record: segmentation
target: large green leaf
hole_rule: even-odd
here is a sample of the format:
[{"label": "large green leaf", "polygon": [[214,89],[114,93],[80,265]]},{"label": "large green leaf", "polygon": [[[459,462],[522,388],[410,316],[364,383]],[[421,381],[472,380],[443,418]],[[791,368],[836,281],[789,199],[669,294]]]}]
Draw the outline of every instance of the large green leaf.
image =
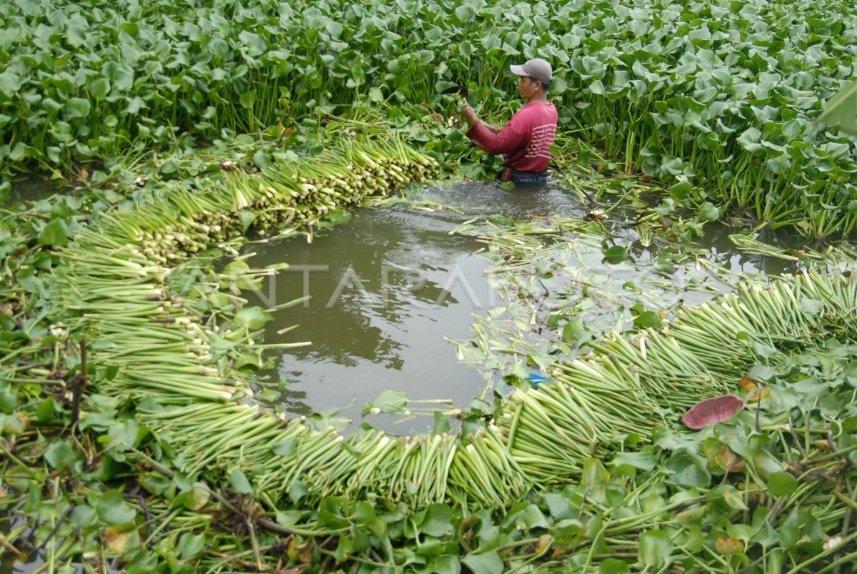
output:
[{"label": "large green leaf", "polygon": [[647,566],[658,566],[668,561],[672,552],[673,545],[667,533],[660,530],[651,530],[641,534],[639,543],[638,556],[640,561]]},{"label": "large green leaf", "polygon": [[469,554],[463,558],[462,562],[470,569],[473,574],[501,574],[504,570],[504,564],[496,550],[479,554]]},{"label": "large green leaf", "polygon": [[246,307],[240,310],[235,316],[235,323],[244,326],[250,330],[254,330],[262,328],[266,323],[272,320],[270,313],[259,307],[254,306],[252,307]]},{"label": "large green leaf", "polygon": [[136,510],[127,503],[119,490],[107,490],[98,500],[96,509],[98,514],[101,519],[109,524],[126,524],[132,522],[136,515]]},{"label": "large green leaf", "polygon": [[39,244],[49,246],[56,246],[61,247],[66,245],[68,241],[68,228],[64,219],[56,218],[47,224],[40,233],[38,239]]},{"label": "large green leaf", "polygon": [[422,520],[419,524],[419,528],[422,532],[431,536],[440,537],[450,534],[454,531],[452,523],[452,511],[449,506],[442,504],[433,504],[425,510]]},{"label": "large green leaf", "polygon": [[857,134],[857,81],[841,90],[827,101],[823,112],[818,116],[817,121],[822,122],[832,127],[837,127],[842,130],[853,134]]},{"label": "large green leaf", "polygon": [[98,101],[103,100],[110,91],[110,83],[108,79],[103,76],[92,81],[90,85],[90,92],[97,102]]}]

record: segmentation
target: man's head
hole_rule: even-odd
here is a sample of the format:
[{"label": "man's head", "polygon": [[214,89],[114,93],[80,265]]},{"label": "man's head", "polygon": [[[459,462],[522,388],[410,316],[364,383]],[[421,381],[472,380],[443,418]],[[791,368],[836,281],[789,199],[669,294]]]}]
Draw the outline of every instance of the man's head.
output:
[{"label": "man's head", "polygon": [[546,92],[552,79],[552,70],[551,66],[546,60],[539,58],[535,58],[527,61],[522,65],[511,65],[510,69],[512,73],[523,78],[528,78],[529,82],[522,80],[523,83],[527,83],[534,89],[540,88]]}]

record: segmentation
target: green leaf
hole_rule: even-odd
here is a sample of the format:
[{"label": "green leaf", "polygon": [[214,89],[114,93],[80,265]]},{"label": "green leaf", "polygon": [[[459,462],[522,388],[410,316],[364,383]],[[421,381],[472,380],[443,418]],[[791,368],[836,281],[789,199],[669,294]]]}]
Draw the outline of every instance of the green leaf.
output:
[{"label": "green leaf", "polygon": [[549,493],[544,494],[545,505],[546,504],[551,515],[556,520],[561,520],[574,517],[575,513],[574,510],[569,500],[565,497],[558,493]]},{"label": "green leaf", "polygon": [[720,216],[720,211],[718,207],[709,202],[704,202],[700,209],[699,213],[699,217],[700,221],[705,222],[712,222],[717,220]]},{"label": "green leaf", "polygon": [[67,107],[69,118],[85,118],[89,116],[91,109],[91,105],[89,100],[81,98],[70,98],[67,102]]},{"label": "green leaf", "polygon": [[634,318],[633,325],[639,329],[650,328],[658,328],[661,324],[661,320],[659,314],[654,311],[644,311]]},{"label": "green leaf", "polygon": [[822,312],[823,308],[822,304],[815,300],[804,297],[799,300],[799,307],[802,313],[808,315],[813,316],[817,315]]},{"label": "green leaf", "polygon": [[90,84],[90,92],[96,101],[100,101],[106,97],[110,90],[110,83],[108,79],[103,77],[93,80]]},{"label": "green leaf", "polygon": [[673,200],[680,202],[689,196],[693,189],[692,185],[688,180],[683,180],[675,184],[670,188],[669,192]]},{"label": "green leaf", "polygon": [[378,397],[374,402],[364,405],[363,410],[364,414],[370,413],[373,409],[377,409],[381,412],[391,414],[400,414],[405,410],[408,400],[407,394],[401,391],[385,390]]},{"label": "green leaf", "polygon": [[432,431],[432,435],[441,435],[450,431],[450,424],[448,418],[440,411],[434,411],[433,415],[434,423]]},{"label": "green leaf", "polygon": [[626,249],[620,246],[612,246],[604,251],[604,261],[610,264],[620,264],[631,259]]},{"label": "green leaf", "polygon": [[644,565],[653,567],[668,563],[673,549],[673,545],[667,533],[660,530],[651,530],[641,534],[639,543],[638,554],[638,558]]},{"label": "green leaf", "polygon": [[589,332],[579,320],[571,320],[563,327],[562,336],[563,341],[574,344],[578,344],[588,339],[589,337]]},{"label": "green leaf", "polygon": [[132,89],[134,85],[134,70],[127,64],[123,62],[116,62],[112,61],[106,63],[103,68],[103,71],[114,87],[121,91],[128,91]]},{"label": "green leaf", "polygon": [[817,121],[853,134],[857,134],[857,83],[853,83],[841,90],[828,100],[824,107],[824,111],[818,116]]},{"label": "green leaf", "polygon": [[80,455],[75,451],[71,444],[65,441],[58,441],[52,443],[45,452],[44,458],[52,468],[59,470],[70,468],[80,459]]},{"label": "green leaf", "polygon": [[58,409],[57,405],[53,398],[49,397],[40,403],[36,410],[36,417],[38,421],[43,423],[51,421],[54,417]]},{"label": "green leaf", "polygon": [[250,330],[254,330],[262,328],[266,323],[272,320],[271,314],[259,307],[254,306],[252,307],[246,307],[237,312],[234,319],[236,324],[243,326]]},{"label": "green leaf", "polygon": [[550,527],[550,525],[538,506],[534,504],[531,504],[522,510],[518,518],[519,521],[529,530],[536,528],[542,528],[546,529]]},{"label": "green leaf", "polygon": [[243,108],[248,109],[252,109],[256,99],[256,90],[250,90],[243,93],[239,96],[240,103]]},{"label": "green leaf", "polygon": [[189,533],[185,533],[179,541],[177,548],[180,559],[185,560],[196,556],[203,550],[205,543],[205,535],[202,534],[196,535]]},{"label": "green leaf", "polygon": [[558,77],[554,77],[551,81],[549,88],[549,92],[551,96],[560,95],[568,90],[568,86],[566,82],[562,78]]},{"label": "green leaf", "polygon": [[297,449],[297,441],[296,437],[288,437],[273,447],[273,453],[278,456],[289,457],[294,455]]},{"label": "green leaf", "polygon": [[99,498],[96,509],[99,517],[105,522],[109,524],[124,524],[131,523],[134,519],[136,515],[136,510],[126,503],[120,491],[114,489],[106,492]]},{"label": "green leaf", "polygon": [[0,72],[0,91],[6,96],[10,98],[16,94],[22,85],[22,79],[15,73],[9,71]]},{"label": "green leaf", "polygon": [[608,558],[600,563],[599,568],[599,574],[624,574],[629,572],[629,565],[625,562],[621,560],[613,558]]},{"label": "green leaf", "polygon": [[140,433],[140,428],[138,423],[133,419],[127,419],[124,421],[110,426],[108,430],[108,435],[110,439],[109,447],[117,446],[123,448],[133,447],[137,445]]},{"label": "green leaf", "polygon": [[628,465],[647,472],[652,470],[657,465],[657,457],[651,452],[619,452],[610,464],[616,466]]},{"label": "green leaf", "polygon": [[591,457],[584,460],[581,482],[587,487],[592,488],[605,485],[604,484],[609,480],[610,476],[609,472],[605,469],[600,459]]},{"label": "green leaf", "polygon": [[675,452],[663,469],[670,475],[668,481],[681,486],[690,487],[705,487],[709,485],[711,480],[710,474],[707,468],[707,463],[706,459],[686,449],[682,449]]},{"label": "green leaf", "polygon": [[452,521],[452,511],[449,506],[442,504],[433,504],[426,509],[423,519],[419,524],[419,527],[422,532],[431,536],[440,537],[446,536],[454,532]]},{"label": "green leaf", "polygon": [[428,566],[428,571],[437,574],[460,574],[461,570],[460,562],[458,556],[446,554],[444,555],[438,556],[431,561]]},{"label": "green leaf", "polygon": [[0,412],[8,414],[13,413],[16,408],[18,403],[17,394],[17,389],[5,383],[0,382]]},{"label": "green leaf", "polygon": [[469,554],[464,557],[462,561],[474,574],[501,574],[504,570],[504,564],[497,551],[491,551],[480,554]]},{"label": "green leaf", "polygon": [[288,489],[289,496],[293,502],[297,504],[309,491],[305,483],[299,480],[294,480]]},{"label": "green leaf", "polygon": [[775,496],[788,496],[796,490],[798,485],[797,479],[791,474],[787,472],[775,472],[768,478],[767,487],[769,492]]},{"label": "green leaf", "polygon": [[56,246],[61,247],[67,245],[68,239],[68,228],[64,219],[59,218],[55,218],[48,223],[42,230],[39,235],[38,240],[39,244],[49,246]]},{"label": "green leaf", "polygon": [[253,490],[252,486],[243,471],[237,468],[233,468],[230,473],[230,481],[234,491],[240,494],[252,494]]}]

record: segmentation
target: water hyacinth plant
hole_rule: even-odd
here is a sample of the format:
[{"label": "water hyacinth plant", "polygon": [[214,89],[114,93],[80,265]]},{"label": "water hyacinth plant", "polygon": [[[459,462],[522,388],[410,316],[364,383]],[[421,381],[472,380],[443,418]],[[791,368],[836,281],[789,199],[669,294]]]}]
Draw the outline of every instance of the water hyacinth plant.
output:
[{"label": "water hyacinth plant", "polygon": [[[822,103],[853,80],[857,63],[857,20],[846,2],[567,0],[549,3],[424,0],[239,3],[23,0],[0,6],[0,173],[5,178],[33,171],[75,177],[81,188],[64,196],[0,211],[0,567],[29,558],[45,571],[213,572],[256,571],[462,572],[553,571],[847,572],[857,558],[854,518],[857,275],[852,250],[813,253],[825,263],[770,282],[742,281],[735,293],[668,315],[634,306],[613,311],[634,323],[625,333],[597,332],[558,310],[549,326],[564,344],[530,356],[544,374],[509,391],[458,415],[460,429],[441,417],[430,435],[398,436],[366,428],[346,438],[316,417],[290,417],[261,405],[244,367],[258,367],[270,345],[261,341],[262,328],[278,308],[247,307],[239,292],[273,270],[251,270],[236,249],[250,236],[311,234],[332,215],[437,175],[440,169],[483,178],[495,165],[472,151],[455,119],[457,103],[443,92],[462,86],[488,117],[502,122],[514,108],[505,69],[534,55],[551,59],[557,76],[549,91],[561,114],[557,158],[587,214],[574,229],[604,233],[610,197],[664,196],[661,204],[624,222],[619,234],[634,229],[641,245],[674,242],[729,212],[822,239],[853,232],[857,215],[855,140],[841,107],[850,94]],[[561,234],[526,222],[521,236],[498,233],[494,245],[528,247],[504,259],[505,272],[534,268],[512,286],[525,299],[559,261],[540,258],[542,236]],[[692,433],[678,421],[713,395],[738,395],[745,409]],[[134,174],[132,188],[84,189],[140,161],[150,161],[159,181]],[[807,252],[779,249],[742,233],[731,240],[748,252],[799,262]],[[628,261],[630,250],[601,236],[594,244],[611,266]],[[677,231],[685,207],[700,213]],[[215,264],[222,253],[235,258],[221,270]],[[219,151],[196,149],[216,139]]]},{"label": "water hyacinth plant", "polygon": [[[7,174],[35,165],[66,172],[82,162],[114,158],[126,150],[192,144],[230,134],[259,131],[280,121],[298,129],[305,120],[314,125],[327,114],[381,108],[391,121],[404,125],[450,105],[441,92],[452,86],[467,84],[472,100],[484,102],[486,112],[507,113],[509,96],[504,71],[511,62],[538,54],[552,60],[558,73],[550,94],[559,107],[562,125],[600,145],[609,156],[623,158],[626,169],[698,188],[704,199],[737,207],[774,226],[789,225],[817,238],[854,230],[855,222],[854,136],[813,122],[827,99],[854,75],[856,26],[853,17],[833,18],[843,4],[837,1],[774,4],[754,0],[733,5],[705,1],[689,5],[647,0],[624,6],[582,0],[544,4],[475,1],[462,3],[396,1],[396,11],[371,3],[347,3],[333,0],[252,6],[229,4],[203,8],[161,3],[157,9],[54,1],[45,3],[21,2],[3,7],[0,55],[5,65],[0,77],[0,155]],[[439,138],[443,126],[415,136],[430,150],[447,153],[450,145],[466,150],[466,140]],[[691,201],[683,186],[676,197]]]}]

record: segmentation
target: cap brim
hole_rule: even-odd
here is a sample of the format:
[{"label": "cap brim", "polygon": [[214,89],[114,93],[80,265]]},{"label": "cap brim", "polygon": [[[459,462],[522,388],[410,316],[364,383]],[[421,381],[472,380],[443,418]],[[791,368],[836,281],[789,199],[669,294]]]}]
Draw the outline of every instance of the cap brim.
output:
[{"label": "cap brim", "polygon": [[528,74],[524,71],[523,66],[519,65],[510,65],[510,71],[514,74],[520,76],[528,76]]}]

